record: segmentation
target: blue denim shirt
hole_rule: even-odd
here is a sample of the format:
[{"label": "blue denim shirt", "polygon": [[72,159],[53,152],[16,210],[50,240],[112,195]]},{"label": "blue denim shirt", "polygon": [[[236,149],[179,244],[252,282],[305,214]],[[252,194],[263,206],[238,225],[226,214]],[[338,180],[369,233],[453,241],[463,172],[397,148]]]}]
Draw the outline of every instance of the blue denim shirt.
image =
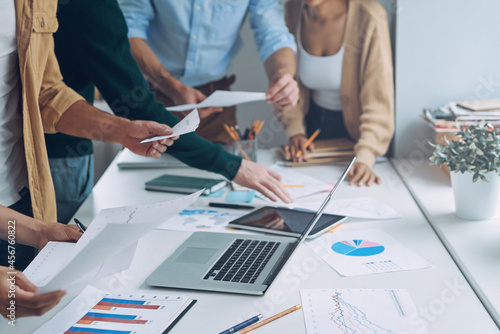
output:
[{"label": "blue denim shirt", "polygon": [[125,17],[129,31],[128,38],[137,37],[146,40],[165,68],[175,77],[190,86],[196,86],[220,79],[229,73],[231,60],[241,48],[240,29],[248,11],[251,25],[262,63],[278,49],[287,47],[296,52],[296,45],[285,24],[283,8],[278,0],[118,0]]}]

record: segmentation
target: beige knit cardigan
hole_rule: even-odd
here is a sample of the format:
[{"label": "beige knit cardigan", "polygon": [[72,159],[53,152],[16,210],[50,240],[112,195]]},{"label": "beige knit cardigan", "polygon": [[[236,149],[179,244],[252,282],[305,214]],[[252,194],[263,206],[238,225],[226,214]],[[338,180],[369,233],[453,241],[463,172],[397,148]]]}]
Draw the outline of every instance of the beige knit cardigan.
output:
[{"label": "beige knit cardigan", "polygon": [[[348,5],[348,10],[344,41],[345,52],[342,66],[341,89],[341,100],[345,125],[350,136],[356,141],[355,154],[359,162],[365,163],[371,167],[374,163],[377,155],[383,155],[387,152],[394,130],[394,91],[392,57],[387,15],[384,8],[375,0],[349,0]],[[289,137],[299,134],[305,134],[304,117],[308,112],[309,102],[309,90],[302,85],[297,71],[297,77],[300,87],[300,101],[296,107],[287,111],[277,111],[276,116],[282,123]],[[304,0],[289,0],[285,4],[287,26],[292,34],[298,39],[298,25],[304,5]]]}]

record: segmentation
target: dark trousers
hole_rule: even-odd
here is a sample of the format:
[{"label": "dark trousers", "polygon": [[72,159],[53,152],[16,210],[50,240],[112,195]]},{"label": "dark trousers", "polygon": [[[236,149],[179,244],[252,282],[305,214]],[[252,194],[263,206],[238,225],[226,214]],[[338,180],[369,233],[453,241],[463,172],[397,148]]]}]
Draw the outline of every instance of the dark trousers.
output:
[{"label": "dark trousers", "polygon": [[346,138],[352,140],[345,126],[342,111],[334,111],[325,109],[315,104],[312,98],[310,100],[309,110],[305,118],[307,137],[309,137],[318,129],[322,130],[315,140],[342,138]]},{"label": "dark trousers", "polygon": [[[218,143],[226,145],[232,142],[231,138],[224,128],[223,124],[236,125],[236,107],[234,106],[223,108],[222,112],[215,113],[205,118],[201,119],[200,125],[196,131],[197,134],[203,138],[214,143]],[[231,85],[235,82],[235,76],[231,75],[220,80],[208,83],[198,87],[194,87],[208,97],[211,94],[216,90],[230,90]],[[156,95],[156,100],[163,103],[165,107],[174,106],[175,104],[172,100],[157,89],[151,84],[152,89]],[[171,112],[181,119],[183,118],[182,114],[177,112]]]},{"label": "dark trousers", "polygon": [[[8,250],[9,242],[0,239],[0,265],[5,266],[9,266],[13,264],[16,269],[21,271],[25,269],[29,264],[36,256],[38,252],[36,248],[29,246],[23,245],[16,243],[13,245],[15,249],[15,262],[13,263],[9,263],[8,258],[9,255]],[[8,207],[11,209],[18,212],[28,216],[33,217],[32,207],[31,202],[30,194],[28,189],[24,188],[20,193],[22,199]]]}]

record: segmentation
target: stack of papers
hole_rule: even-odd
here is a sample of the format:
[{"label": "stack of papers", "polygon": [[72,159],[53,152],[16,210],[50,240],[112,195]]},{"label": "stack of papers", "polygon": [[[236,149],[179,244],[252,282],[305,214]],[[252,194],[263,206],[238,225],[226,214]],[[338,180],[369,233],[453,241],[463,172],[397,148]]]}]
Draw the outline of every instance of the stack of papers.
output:
[{"label": "stack of papers", "polygon": [[265,93],[255,92],[229,91],[223,91],[217,90],[200,103],[196,104],[188,104],[170,107],[166,108],[170,111],[174,111],[178,112],[197,108],[216,107],[227,107],[240,104],[257,101],[262,101],[266,100]]}]

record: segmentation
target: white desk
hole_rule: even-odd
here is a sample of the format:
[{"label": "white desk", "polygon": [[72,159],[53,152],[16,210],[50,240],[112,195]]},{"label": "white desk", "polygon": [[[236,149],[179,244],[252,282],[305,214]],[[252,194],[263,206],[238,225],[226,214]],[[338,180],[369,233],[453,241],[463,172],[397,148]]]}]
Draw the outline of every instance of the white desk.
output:
[{"label": "white desk", "polygon": [[[500,286],[499,282],[500,272],[500,210],[495,217],[489,220],[477,221],[467,221],[456,216],[454,199],[449,177],[436,166],[430,166],[426,163],[416,165],[408,160],[398,160],[393,161],[415,199],[461,270],[499,327],[500,325]],[[500,207],[500,200],[497,206]]]},{"label": "white desk", "polygon": [[[175,294],[187,294],[199,301],[173,329],[171,333],[217,333],[257,313],[263,313],[265,318],[300,302],[299,290],[303,288],[403,288],[408,290],[431,333],[499,333],[498,329],[435,234],[390,163],[376,164],[375,170],[383,179],[383,185],[366,188],[351,187],[344,183],[336,194],[337,198],[363,196],[375,197],[399,211],[406,218],[397,220],[353,222],[344,225],[343,230],[356,230],[375,227],[383,230],[435,264],[431,269],[354,277],[341,277],[329,266],[314,254],[306,245],[302,245],[288,263],[264,296],[260,297],[167,289],[153,289],[143,284],[146,277],[188,237],[189,233],[157,230],[149,234],[139,242],[136,255],[130,269],[112,277],[91,282],[94,286],[112,291],[151,290]],[[174,194],[144,191],[144,182],[166,172],[165,170],[118,170],[115,159],[94,189],[92,194],[75,215],[84,222],[90,222],[96,213],[103,208],[168,200],[174,198]],[[302,311],[297,311],[261,328],[258,333],[305,333]],[[84,286],[80,285],[68,288],[68,295],[56,308],[40,318],[19,319],[16,333],[26,333],[36,328],[68,303]],[[331,182],[336,181],[344,167],[337,166],[323,166],[301,169],[300,171]],[[188,175],[206,175],[209,173],[192,169],[169,169],[168,173]],[[259,163],[272,164],[272,158],[270,152],[259,152]],[[324,193],[308,200],[323,200]]]}]

